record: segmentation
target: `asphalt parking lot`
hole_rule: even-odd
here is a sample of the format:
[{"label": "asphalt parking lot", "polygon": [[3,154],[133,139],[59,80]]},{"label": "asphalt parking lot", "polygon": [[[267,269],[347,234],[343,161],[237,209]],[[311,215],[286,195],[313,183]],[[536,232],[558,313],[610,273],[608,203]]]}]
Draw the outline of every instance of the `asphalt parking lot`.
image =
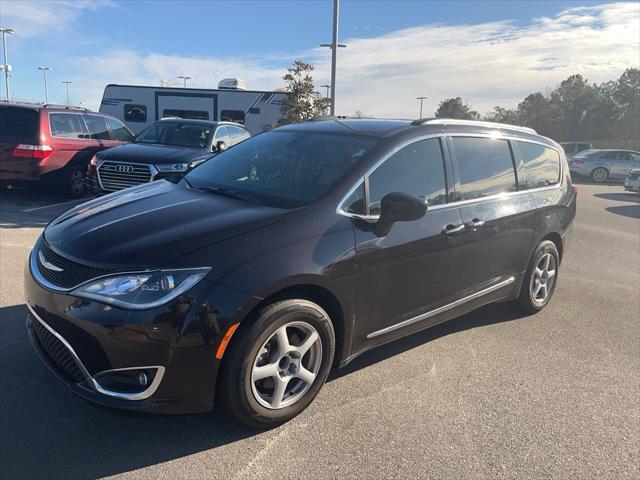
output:
[{"label": "asphalt parking lot", "polygon": [[638,479],[640,469],[640,194],[624,193],[622,186],[579,184],[578,213],[571,244],[560,269],[558,289],[549,307],[534,317],[521,317],[504,304],[493,305],[424,332],[367,353],[342,370],[335,371],[315,402],[299,417],[277,429],[258,433],[230,422],[219,413],[193,416],[154,416],[116,412],[97,408],[75,397],[48,372],[31,349],[24,327],[23,270],[30,248],[46,222],[74,204],[36,191],[3,191],[0,206],[0,478],[82,478],[116,476],[124,478],[282,478],[469,478]]}]

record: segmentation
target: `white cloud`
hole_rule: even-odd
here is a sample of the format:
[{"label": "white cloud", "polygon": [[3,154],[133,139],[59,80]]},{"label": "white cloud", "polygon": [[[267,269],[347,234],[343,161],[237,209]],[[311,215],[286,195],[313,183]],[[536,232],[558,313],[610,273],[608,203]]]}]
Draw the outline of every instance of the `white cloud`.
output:
[{"label": "white cloud", "polygon": [[[411,118],[417,116],[418,104],[414,97],[428,95],[424,112],[433,112],[442,98],[462,95],[478,110],[486,112],[495,105],[514,106],[527,94],[555,87],[561,80],[574,73],[581,73],[594,83],[617,78],[626,68],[640,66],[640,3],[615,3],[596,6],[571,8],[551,17],[536,18],[526,27],[510,22],[492,22],[469,25],[426,25],[399,30],[374,38],[346,38],[348,48],[339,50],[337,111],[341,114],[351,114],[359,110],[375,116]],[[250,89],[271,89],[282,85],[281,78],[287,65],[298,56],[316,65],[315,77],[317,86],[329,82],[330,56],[328,49],[318,49],[259,57],[250,56],[235,58],[174,56],[130,50],[104,51],[95,56],[70,60],[71,65],[79,74],[75,86],[83,85],[81,95],[93,108],[97,106],[106,83],[159,84],[154,70],[165,80],[182,73],[192,74],[191,86],[213,88],[221,78],[237,76],[244,79]]]},{"label": "white cloud", "polygon": [[116,6],[112,0],[67,0],[16,1],[0,1],[0,24],[14,28],[22,38],[27,38],[46,35],[54,31],[63,31],[72,26],[74,21],[86,10],[95,10],[107,6]]}]

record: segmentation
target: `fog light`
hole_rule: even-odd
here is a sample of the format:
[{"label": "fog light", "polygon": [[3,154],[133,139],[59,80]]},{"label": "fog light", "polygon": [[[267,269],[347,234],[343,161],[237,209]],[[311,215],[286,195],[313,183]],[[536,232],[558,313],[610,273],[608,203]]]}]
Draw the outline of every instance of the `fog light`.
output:
[{"label": "fog light", "polygon": [[133,368],[129,369],[111,370],[97,374],[94,378],[101,388],[116,393],[133,394],[145,391],[151,384],[157,374],[157,368],[145,368],[141,369]]},{"label": "fog light", "polygon": [[141,372],[138,375],[138,383],[143,387],[147,386],[148,382],[148,378],[146,374],[147,373]]}]

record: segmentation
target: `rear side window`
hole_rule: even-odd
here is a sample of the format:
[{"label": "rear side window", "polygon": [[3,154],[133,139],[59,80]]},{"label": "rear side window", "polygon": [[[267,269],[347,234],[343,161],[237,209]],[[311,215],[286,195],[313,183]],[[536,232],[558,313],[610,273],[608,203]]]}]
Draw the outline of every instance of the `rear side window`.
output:
[{"label": "rear side window", "polygon": [[0,136],[4,137],[8,136],[20,139],[34,141],[38,135],[39,127],[39,114],[37,110],[24,108],[8,107],[0,107]]},{"label": "rear side window", "polygon": [[241,110],[221,110],[221,121],[226,121],[243,124],[245,123],[245,112]]},{"label": "rear side window", "polygon": [[560,173],[560,159],[558,153],[554,150],[537,144],[517,141],[515,143],[519,151],[524,164],[524,178],[520,179],[521,186],[525,188],[533,188],[546,186],[554,184],[559,181]]},{"label": "rear side window", "polygon": [[146,123],[147,119],[147,109],[145,105],[131,104],[124,104],[124,120],[127,122]]},{"label": "rear side window", "polygon": [[132,136],[124,125],[120,121],[111,118],[107,118],[106,120],[111,130],[112,139],[119,141],[128,142],[131,140]]},{"label": "rear side window", "polygon": [[49,115],[51,135],[55,137],[70,138],[87,138],[82,123],[82,119],[79,114],[63,113],[52,113]]},{"label": "rear side window", "polygon": [[177,117],[182,119],[205,120],[209,120],[209,116],[208,112],[204,111],[199,111],[176,109],[164,109],[163,112],[163,118],[168,117]]},{"label": "rear side window", "polygon": [[373,172],[369,176],[369,214],[374,215],[379,215],[382,198],[389,193],[396,192],[408,193],[425,199],[429,205],[434,205],[446,203],[446,189],[444,163],[440,139],[435,138],[415,142],[403,148],[391,156]]},{"label": "rear side window", "polygon": [[452,137],[458,173],[459,184],[458,199],[463,200],[474,199],[505,192],[517,191],[515,174],[511,152],[507,141],[498,139],[463,137]]},{"label": "rear side window", "polygon": [[112,140],[106,124],[105,118],[97,115],[83,115],[84,119],[90,134],[90,138],[94,139],[103,140]]},{"label": "rear side window", "polygon": [[578,144],[577,147],[577,152],[581,152],[585,150],[591,149],[592,148],[590,144]]}]

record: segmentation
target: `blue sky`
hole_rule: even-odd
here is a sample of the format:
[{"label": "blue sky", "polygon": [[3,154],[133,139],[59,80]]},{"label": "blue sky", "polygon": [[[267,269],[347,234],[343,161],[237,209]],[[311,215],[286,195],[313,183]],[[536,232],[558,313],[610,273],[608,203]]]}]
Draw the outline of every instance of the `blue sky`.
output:
[{"label": "blue sky", "polygon": [[[442,97],[462,95],[483,112],[496,104],[513,105],[530,91],[552,88],[569,73],[580,72],[596,82],[616,77],[628,66],[639,66],[640,4],[597,1],[394,1],[342,0],[340,34],[349,47],[340,51],[338,94],[338,113],[350,114],[358,110],[378,116],[411,116],[416,107],[415,95],[427,95],[426,111],[433,110]],[[9,59],[14,68],[13,87],[17,98],[39,100],[44,94],[38,64],[54,67],[50,74],[50,100],[64,101],[63,80],[72,80],[72,100],[97,108],[105,83],[157,84],[156,71],[166,80],[184,72],[194,76],[191,86],[214,87],[220,78],[234,76],[245,78],[248,88],[269,89],[281,86],[280,78],[287,65],[297,56],[316,64],[316,84],[326,83],[329,77],[329,52],[317,45],[330,41],[332,6],[331,0],[301,1],[137,1],[133,0],[53,1],[40,2],[0,0],[0,24],[18,30],[9,40]]]}]

